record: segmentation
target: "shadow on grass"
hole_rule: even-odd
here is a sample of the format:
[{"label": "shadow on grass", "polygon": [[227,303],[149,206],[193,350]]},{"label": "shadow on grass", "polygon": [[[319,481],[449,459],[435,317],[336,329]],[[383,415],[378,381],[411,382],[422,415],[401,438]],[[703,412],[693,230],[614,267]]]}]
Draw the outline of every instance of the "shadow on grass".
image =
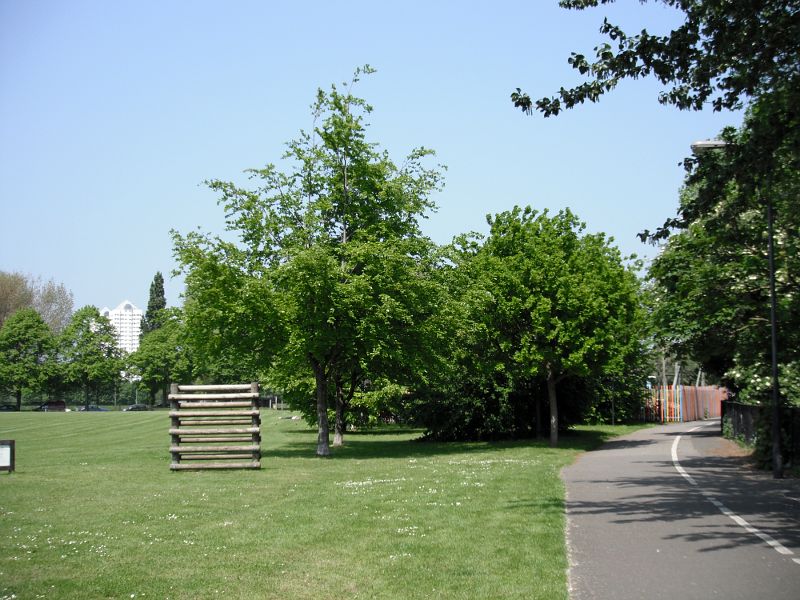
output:
[{"label": "shadow on grass", "polygon": [[[353,431],[347,431],[346,438],[378,436],[385,437],[396,435],[410,435],[417,434],[420,438],[423,434],[424,430],[419,428],[390,426]],[[312,435],[316,436],[317,432],[316,428],[309,427],[307,428],[284,431],[282,433],[290,435],[297,434]]]},{"label": "shadow on grass", "polygon": [[[345,437],[345,445],[338,447],[331,446],[331,460],[357,460],[428,457],[522,448],[538,448],[544,451],[576,450],[583,451],[596,449],[618,434],[602,429],[585,429],[566,432],[560,436],[558,448],[552,449],[547,439],[533,439],[467,442],[436,442],[421,440],[422,430],[418,429],[393,427],[356,432],[349,432]],[[316,440],[312,441],[285,443],[273,448],[262,448],[262,458],[314,458],[316,449]],[[284,433],[316,434],[314,430],[303,429]],[[618,443],[636,445],[636,442],[621,441]],[[417,438],[407,439],[412,434],[420,434]]]}]

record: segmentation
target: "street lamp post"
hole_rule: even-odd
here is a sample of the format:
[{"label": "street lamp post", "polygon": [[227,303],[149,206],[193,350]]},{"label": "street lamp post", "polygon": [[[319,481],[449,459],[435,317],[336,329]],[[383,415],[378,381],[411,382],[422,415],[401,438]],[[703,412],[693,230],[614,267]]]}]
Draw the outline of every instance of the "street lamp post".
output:
[{"label": "street lamp post", "polygon": [[767,207],[768,231],[768,254],[769,270],[770,304],[771,346],[772,370],[772,403],[773,411],[772,430],[773,478],[778,479],[783,478],[781,448],[780,439],[781,435],[780,424],[780,409],[777,354],[777,307],[775,282],[774,245],[774,212],[771,198],[768,190]]},{"label": "street lamp post", "polygon": [[[767,190],[766,204],[767,210],[768,240],[768,271],[770,302],[771,356],[771,370],[772,430],[772,450],[773,478],[778,479],[783,478],[783,470],[780,439],[780,410],[777,351],[777,307],[775,283],[774,242],[774,214],[771,196]],[[710,150],[722,149],[727,145],[724,140],[715,139],[698,141],[690,145],[694,155],[698,156]]]}]

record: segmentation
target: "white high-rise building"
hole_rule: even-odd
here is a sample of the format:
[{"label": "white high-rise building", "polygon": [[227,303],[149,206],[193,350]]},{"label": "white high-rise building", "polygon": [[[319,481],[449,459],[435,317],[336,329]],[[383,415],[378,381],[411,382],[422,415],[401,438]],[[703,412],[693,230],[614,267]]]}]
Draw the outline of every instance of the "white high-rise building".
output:
[{"label": "white high-rise building", "polygon": [[121,349],[129,353],[135,352],[139,348],[140,329],[143,316],[143,311],[135,306],[130,301],[125,300],[114,309],[103,308],[100,312],[104,316],[108,318],[116,330],[117,340],[117,346]]}]

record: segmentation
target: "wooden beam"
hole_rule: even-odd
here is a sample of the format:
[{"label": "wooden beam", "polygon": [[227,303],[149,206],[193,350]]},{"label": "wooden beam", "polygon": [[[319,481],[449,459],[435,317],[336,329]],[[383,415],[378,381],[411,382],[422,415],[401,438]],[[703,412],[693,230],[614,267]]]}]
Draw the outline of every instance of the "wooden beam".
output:
[{"label": "wooden beam", "polygon": [[179,419],[179,423],[175,424],[176,427],[198,427],[219,426],[223,425],[232,426],[257,426],[259,423],[253,423],[253,419],[222,419],[218,418],[212,419],[197,419],[195,418],[187,420]]},{"label": "wooden beam", "polygon": [[245,399],[253,400],[258,398],[259,394],[249,393],[178,393],[169,395],[169,400],[247,400]]},{"label": "wooden beam", "polygon": [[215,452],[253,452],[261,450],[259,444],[253,444],[251,445],[239,445],[227,446],[223,445],[213,446],[174,446],[170,447],[170,452],[191,453],[200,452],[198,453]]},{"label": "wooden beam", "polygon": [[231,453],[215,454],[207,453],[205,454],[193,454],[181,456],[181,461],[192,461],[215,460],[249,460],[258,458],[257,453]]},{"label": "wooden beam", "polygon": [[180,400],[179,405],[181,409],[212,408],[216,408],[220,409],[227,408],[249,408],[253,406],[252,400],[248,401],[188,401]]},{"label": "wooden beam", "polygon": [[170,429],[168,434],[181,436],[186,435],[193,435],[195,436],[205,434],[222,434],[255,434],[260,433],[260,427],[248,427],[246,428],[217,428],[197,430],[195,429]]},{"label": "wooden beam", "polygon": [[248,417],[259,416],[260,411],[256,409],[250,410],[185,410],[171,411],[169,414],[170,417],[186,418],[187,417]]},{"label": "wooden beam", "polygon": [[253,435],[240,436],[236,435],[213,437],[209,436],[195,437],[184,436],[180,436],[178,443],[207,443],[218,442],[222,443],[239,442],[252,442],[258,440],[253,440]]},{"label": "wooden beam", "polygon": [[173,470],[189,470],[212,469],[260,469],[261,467],[260,461],[253,461],[249,462],[211,463],[204,463],[200,462],[194,463],[185,463],[171,464],[170,469]]},{"label": "wooden beam", "polygon": [[252,391],[252,384],[224,384],[222,385],[178,385],[178,392],[235,392],[239,391],[244,392],[248,392]]}]

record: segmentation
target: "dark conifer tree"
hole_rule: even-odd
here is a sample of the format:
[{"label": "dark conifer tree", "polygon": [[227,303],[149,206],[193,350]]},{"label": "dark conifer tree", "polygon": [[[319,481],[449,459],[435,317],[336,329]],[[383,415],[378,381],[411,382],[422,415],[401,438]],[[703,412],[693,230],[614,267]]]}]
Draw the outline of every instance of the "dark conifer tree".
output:
[{"label": "dark conifer tree", "polygon": [[161,311],[166,308],[166,300],[164,290],[164,280],[161,272],[157,272],[150,287],[149,298],[146,312],[141,324],[141,330],[143,335],[149,332],[157,329],[161,326],[160,315]]}]

